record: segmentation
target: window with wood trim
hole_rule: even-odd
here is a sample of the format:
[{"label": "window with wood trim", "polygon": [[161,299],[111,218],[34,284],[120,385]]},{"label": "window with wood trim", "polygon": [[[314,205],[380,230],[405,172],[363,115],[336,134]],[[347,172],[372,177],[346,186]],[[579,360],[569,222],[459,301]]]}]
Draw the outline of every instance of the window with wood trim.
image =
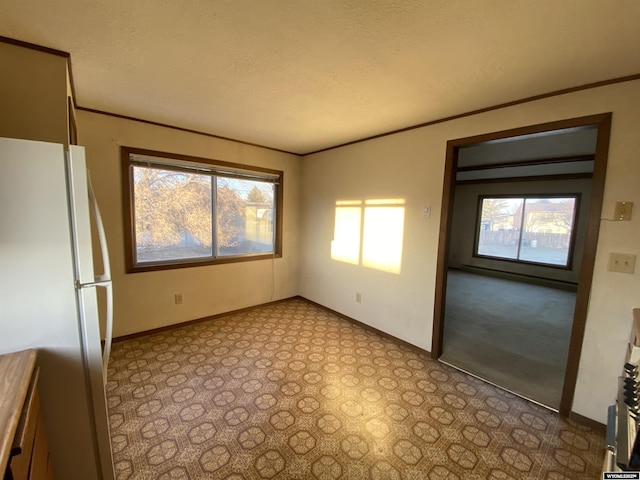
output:
[{"label": "window with wood trim", "polygon": [[571,264],[571,255],[574,239],[577,212],[579,200],[579,194],[556,196],[532,196],[534,195],[480,197],[475,252],[475,256],[569,268]]},{"label": "window with wood trim", "polygon": [[282,255],[282,191],[283,175],[281,171],[168,153],[121,147],[122,161],[127,272],[133,272],[204,265],[278,257]]}]

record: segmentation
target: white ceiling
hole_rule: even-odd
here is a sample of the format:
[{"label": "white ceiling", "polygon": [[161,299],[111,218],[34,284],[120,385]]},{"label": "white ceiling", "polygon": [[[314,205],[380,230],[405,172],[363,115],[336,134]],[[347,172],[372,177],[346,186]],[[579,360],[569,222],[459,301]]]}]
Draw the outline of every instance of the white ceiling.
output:
[{"label": "white ceiling", "polygon": [[306,153],[402,128],[569,87],[640,73],[640,0],[167,0],[0,0],[0,35],[70,52],[78,106],[174,125],[297,153]]}]

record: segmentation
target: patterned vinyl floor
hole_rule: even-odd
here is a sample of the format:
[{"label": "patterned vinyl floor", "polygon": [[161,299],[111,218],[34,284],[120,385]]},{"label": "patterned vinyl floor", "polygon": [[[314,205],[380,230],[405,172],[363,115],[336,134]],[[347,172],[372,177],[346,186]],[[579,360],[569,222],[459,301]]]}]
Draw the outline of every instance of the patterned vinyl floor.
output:
[{"label": "patterned vinyl floor", "polygon": [[107,391],[117,479],[181,480],[210,479],[424,479],[439,480],[470,479],[518,480],[531,479],[568,480],[598,479],[601,475],[604,443],[603,435],[451,368],[403,344],[384,338],[338,317],[300,298],[114,344],[109,371]]}]

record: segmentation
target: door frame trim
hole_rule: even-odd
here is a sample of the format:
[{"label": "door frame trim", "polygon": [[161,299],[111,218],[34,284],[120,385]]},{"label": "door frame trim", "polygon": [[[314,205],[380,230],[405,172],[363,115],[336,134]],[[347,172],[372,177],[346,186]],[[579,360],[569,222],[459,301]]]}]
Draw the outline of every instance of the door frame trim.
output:
[{"label": "door frame trim", "polygon": [[447,142],[436,274],[433,330],[431,356],[434,360],[442,356],[449,245],[450,240],[458,158],[458,150],[462,147],[493,140],[582,126],[596,126],[598,130],[594,162],[594,168],[586,234],[581,269],[579,277],[575,308],[559,413],[566,417],[570,416],[573,402],[582,347],[599,233],[610,136],[612,112],[604,113],[505,130],[496,132],[451,140]]}]

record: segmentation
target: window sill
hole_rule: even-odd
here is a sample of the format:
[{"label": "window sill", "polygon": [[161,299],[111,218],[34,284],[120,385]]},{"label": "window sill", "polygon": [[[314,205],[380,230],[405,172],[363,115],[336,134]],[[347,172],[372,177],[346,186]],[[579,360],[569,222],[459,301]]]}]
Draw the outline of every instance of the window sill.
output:
[{"label": "window sill", "polygon": [[264,260],[270,260],[283,257],[281,253],[259,253],[257,254],[235,256],[229,256],[213,258],[209,258],[201,260],[188,259],[187,261],[181,260],[143,264],[131,266],[127,266],[126,274],[186,268],[209,266],[213,265],[235,263]]}]

